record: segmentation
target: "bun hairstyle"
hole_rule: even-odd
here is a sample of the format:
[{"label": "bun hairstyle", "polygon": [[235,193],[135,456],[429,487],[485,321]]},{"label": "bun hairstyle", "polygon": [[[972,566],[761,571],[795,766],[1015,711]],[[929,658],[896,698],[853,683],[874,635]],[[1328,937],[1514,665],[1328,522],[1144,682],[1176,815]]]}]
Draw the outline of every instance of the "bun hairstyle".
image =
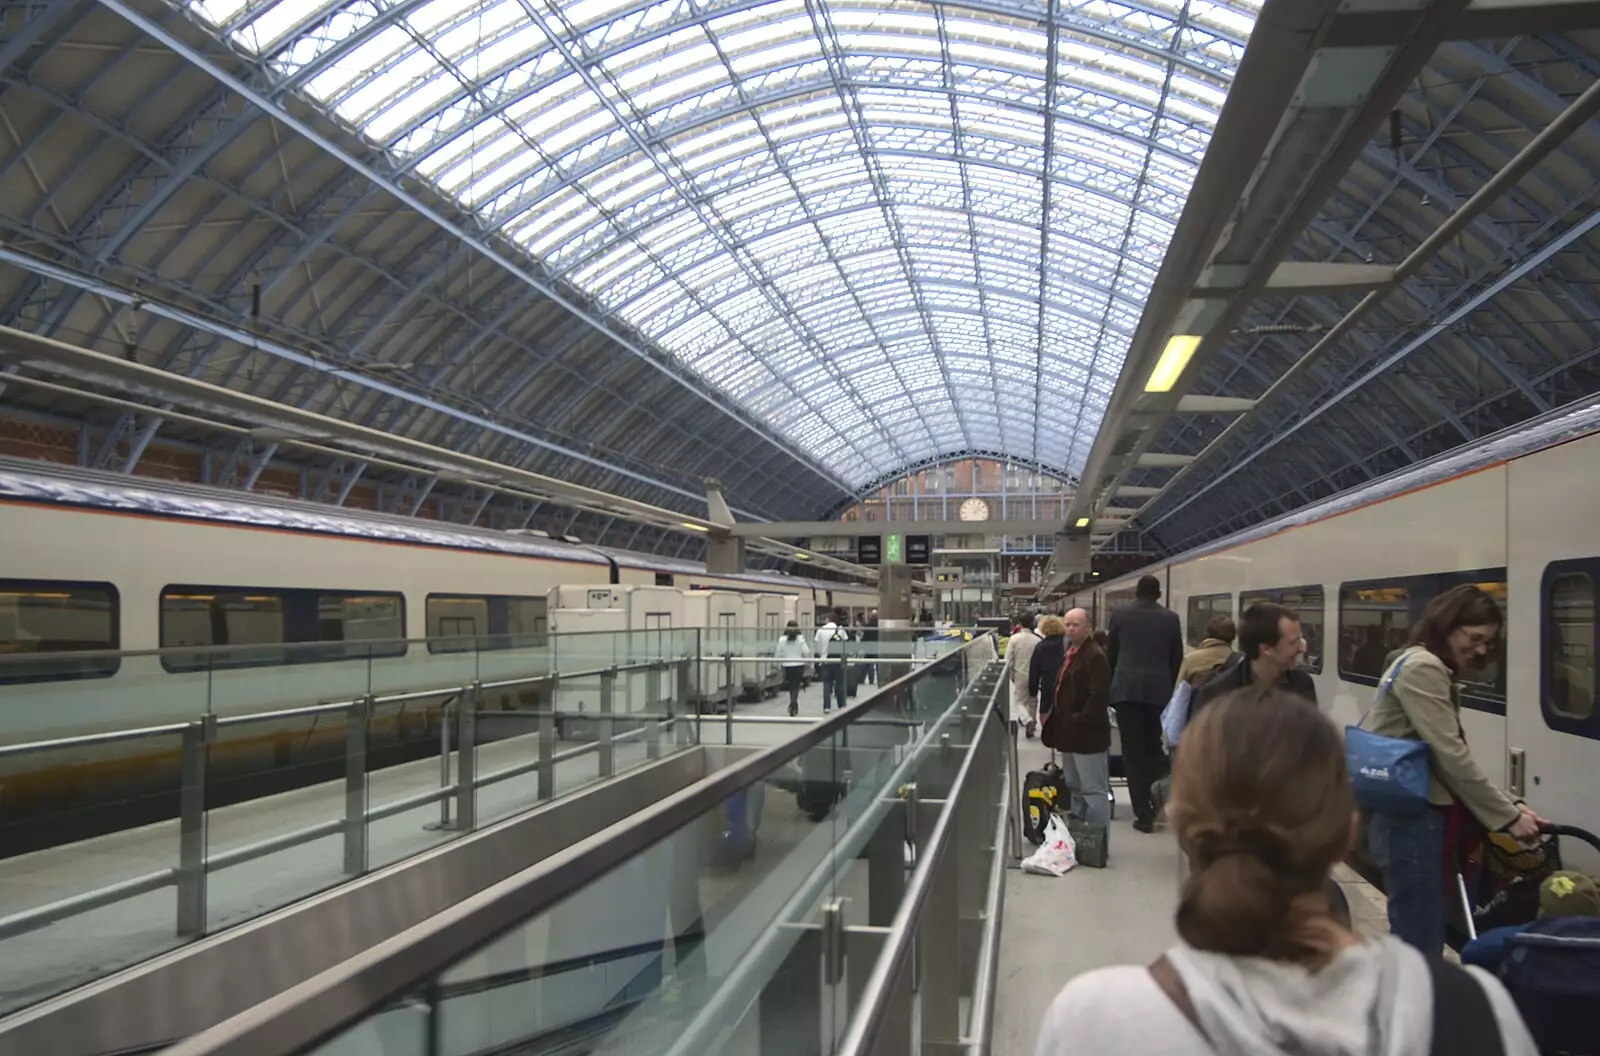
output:
[{"label": "bun hairstyle", "polygon": [[1342,929],[1332,919],[1323,899],[1308,897],[1322,892],[1330,867],[1346,855],[1354,806],[1339,732],[1310,702],[1280,690],[1243,689],[1206,707],[1187,729],[1175,762],[1173,795],[1167,811],[1192,868],[1177,913],[1177,932],[1191,947],[1212,952],[1296,961],[1320,968],[1336,951]]}]

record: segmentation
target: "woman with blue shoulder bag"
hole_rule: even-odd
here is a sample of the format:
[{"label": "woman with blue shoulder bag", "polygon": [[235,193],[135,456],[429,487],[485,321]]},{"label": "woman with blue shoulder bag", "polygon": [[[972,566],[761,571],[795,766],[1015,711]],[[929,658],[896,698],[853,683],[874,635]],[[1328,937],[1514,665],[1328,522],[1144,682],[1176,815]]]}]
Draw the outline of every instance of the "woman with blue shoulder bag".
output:
[{"label": "woman with blue shoulder bag", "polygon": [[1355,798],[1369,812],[1368,847],[1385,880],[1390,932],[1424,953],[1437,956],[1445,942],[1445,843],[1450,809],[1457,804],[1488,831],[1502,831],[1525,843],[1537,842],[1542,819],[1491,781],[1475,761],[1461,731],[1457,680],[1462,672],[1480,663],[1495,647],[1504,619],[1495,600],[1476,586],[1462,584],[1432,599],[1412,633],[1408,647],[1388,664],[1372,708],[1358,726],[1347,729],[1346,748]]}]

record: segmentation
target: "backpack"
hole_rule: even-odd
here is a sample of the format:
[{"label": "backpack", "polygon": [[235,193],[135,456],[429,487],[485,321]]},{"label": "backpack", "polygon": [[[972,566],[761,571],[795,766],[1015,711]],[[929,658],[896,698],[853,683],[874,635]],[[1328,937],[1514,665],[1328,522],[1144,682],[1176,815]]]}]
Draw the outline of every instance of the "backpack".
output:
[{"label": "backpack", "polygon": [[1042,843],[1049,818],[1056,809],[1056,804],[1066,799],[1068,794],[1062,769],[1053,761],[1025,776],[1023,790],[1024,836],[1035,845]]}]

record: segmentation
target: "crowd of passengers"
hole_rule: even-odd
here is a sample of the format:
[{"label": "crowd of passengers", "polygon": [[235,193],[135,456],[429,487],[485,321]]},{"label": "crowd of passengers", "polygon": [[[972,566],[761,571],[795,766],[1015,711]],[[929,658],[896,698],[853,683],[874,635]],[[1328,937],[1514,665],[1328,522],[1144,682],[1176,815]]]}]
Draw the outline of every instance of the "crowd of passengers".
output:
[{"label": "crowd of passengers", "polygon": [[[1464,830],[1506,834],[1525,845],[1538,842],[1543,818],[1492,782],[1474,759],[1461,729],[1457,682],[1495,649],[1504,617],[1494,599],[1474,585],[1459,586],[1433,599],[1404,646],[1383,657],[1380,690],[1360,726],[1377,734],[1426,742],[1432,757],[1427,809],[1405,812],[1357,810],[1341,733],[1317,708],[1315,683],[1301,665],[1306,648],[1296,612],[1271,602],[1252,605],[1240,617],[1214,616],[1199,647],[1185,653],[1178,616],[1160,604],[1160,581],[1149,575],[1138,581],[1135,603],[1114,610],[1105,633],[1095,631],[1086,610],[1021,618],[1007,644],[1013,722],[1061,755],[1072,814],[1095,826],[1110,819],[1109,747],[1114,712],[1136,831],[1152,833],[1162,809],[1190,865],[1175,922],[1181,941],[1151,965],[1096,970],[1072,980],[1050,1007],[1042,1027],[1037,1056],[1099,1051],[1127,1056],[1212,1053],[1405,1056],[1448,1053],[1521,1056],[1538,1051],[1511,998],[1493,973],[1446,962],[1445,848]],[[1390,934],[1372,942],[1358,939],[1331,870],[1361,848],[1385,880]],[[1582,874],[1564,873],[1562,913],[1600,914],[1600,891]],[[1162,738],[1161,715],[1180,681],[1190,686],[1188,723],[1169,754]]]}]

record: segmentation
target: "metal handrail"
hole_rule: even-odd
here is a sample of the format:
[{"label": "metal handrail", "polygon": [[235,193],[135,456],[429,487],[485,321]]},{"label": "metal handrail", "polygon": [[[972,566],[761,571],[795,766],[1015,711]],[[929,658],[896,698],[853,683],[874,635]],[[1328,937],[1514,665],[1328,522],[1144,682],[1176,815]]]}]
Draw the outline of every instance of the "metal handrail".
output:
[{"label": "metal handrail", "polygon": [[[900,802],[894,791],[909,782],[928,753],[936,749],[940,733],[964,706],[959,698],[931,726],[925,739],[898,765],[885,783],[892,794],[878,797],[853,823],[795,890],[775,916],[772,924],[754,941],[725,974],[727,979],[762,980],[781,957],[793,936],[785,930],[811,916],[818,901],[839,876],[841,863],[854,858],[893,804]],[[663,1056],[690,1056],[713,1049],[712,1039],[750,996],[725,984],[678,1034]],[[985,714],[994,708],[998,685],[985,708]],[[919,866],[926,857],[919,851]]]},{"label": "metal handrail", "polygon": [[[912,953],[917,921],[933,887],[935,877],[957,824],[955,806],[963,795],[982,741],[980,733],[966,753],[946,796],[946,806],[940,813],[924,848],[919,848],[917,862],[890,926],[887,938],[857,998],[858,1011],[852,1015],[843,1037],[834,1051],[834,1056],[866,1056],[874,1051],[878,1034],[888,1013],[892,987],[906,960]],[[982,719],[987,720],[1006,682],[1003,678],[995,687],[995,695]],[[995,858],[1003,863],[1003,845],[996,845]]]},{"label": "metal handrail", "polygon": [[[629,673],[695,659],[691,657],[652,658],[618,666],[570,672],[556,672],[501,681],[448,686],[368,697],[360,696],[291,708],[214,717],[217,726],[233,726],[350,710],[360,704],[383,706],[463,693],[474,686],[480,690],[493,691],[551,682],[600,677],[611,671]],[[37,741],[0,744],[0,758],[166,735],[181,735],[198,719],[143,727],[99,732]],[[547,714],[543,712],[526,712],[530,714]]]},{"label": "metal handrail", "polygon": [[[198,1056],[225,1051],[234,1056],[293,1053],[334,1034],[382,1003],[423,982],[631,858],[639,848],[653,845],[843,730],[881,704],[881,698],[905,692],[935,668],[926,666],[882,687],[876,694],[842,709],[777,746],[755,753],[502,881],[391,938],[172,1048],[168,1056]],[[945,663],[964,665],[968,654],[987,641],[980,636],[938,659]]]}]

